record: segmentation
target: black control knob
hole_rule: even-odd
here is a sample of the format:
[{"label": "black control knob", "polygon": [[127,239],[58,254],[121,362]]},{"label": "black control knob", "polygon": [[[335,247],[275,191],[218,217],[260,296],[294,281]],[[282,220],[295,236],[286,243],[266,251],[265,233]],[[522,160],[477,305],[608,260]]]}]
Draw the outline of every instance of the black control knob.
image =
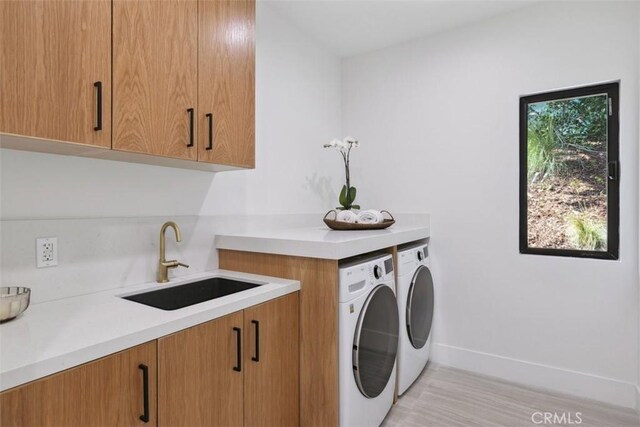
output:
[{"label": "black control knob", "polygon": [[421,250],[417,252],[417,257],[418,261],[423,261],[424,257],[423,251]]},{"label": "black control knob", "polygon": [[374,276],[376,279],[380,279],[382,276],[382,270],[379,265],[375,265],[373,270]]}]

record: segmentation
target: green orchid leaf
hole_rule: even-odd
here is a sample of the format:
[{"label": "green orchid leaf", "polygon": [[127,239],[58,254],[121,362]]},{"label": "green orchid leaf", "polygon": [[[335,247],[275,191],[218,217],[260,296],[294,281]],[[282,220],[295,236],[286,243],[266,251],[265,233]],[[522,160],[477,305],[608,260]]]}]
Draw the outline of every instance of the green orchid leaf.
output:
[{"label": "green orchid leaf", "polygon": [[360,205],[352,205],[352,209],[360,209]]},{"label": "green orchid leaf", "polygon": [[342,188],[342,189],[339,196],[339,202],[342,206],[346,206],[347,204],[347,198],[346,193],[347,195],[347,188],[345,184]]},{"label": "green orchid leaf", "polygon": [[356,187],[351,186],[349,190],[349,200],[352,204],[354,202],[356,197],[357,191]]}]

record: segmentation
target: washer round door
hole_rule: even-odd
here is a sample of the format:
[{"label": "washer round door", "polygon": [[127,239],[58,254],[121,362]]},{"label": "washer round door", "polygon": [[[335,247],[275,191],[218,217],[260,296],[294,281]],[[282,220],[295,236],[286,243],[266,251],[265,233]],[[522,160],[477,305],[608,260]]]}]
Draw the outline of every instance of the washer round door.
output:
[{"label": "washer round door", "polygon": [[414,275],[409,289],[406,312],[406,323],[408,336],[414,348],[419,349],[424,347],[430,334],[432,323],[434,303],[434,292],[432,275],[429,269],[422,264],[416,271]]},{"label": "washer round door", "polygon": [[365,303],[360,314],[356,328],[353,347],[353,370],[356,383],[361,393],[368,398],[375,398],[384,390],[393,371],[397,354],[399,327],[399,317],[396,298],[391,288],[385,285],[380,285],[372,290]]}]

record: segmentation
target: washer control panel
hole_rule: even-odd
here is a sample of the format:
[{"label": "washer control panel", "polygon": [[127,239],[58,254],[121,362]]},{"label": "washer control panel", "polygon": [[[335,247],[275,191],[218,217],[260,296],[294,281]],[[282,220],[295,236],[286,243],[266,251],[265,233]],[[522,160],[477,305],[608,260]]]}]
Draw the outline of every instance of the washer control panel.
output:
[{"label": "washer control panel", "polygon": [[349,260],[339,266],[340,290],[339,301],[343,302],[363,293],[383,282],[394,280],[394,267],[392,255],[379,255],[367,258],[365,257]]},{"label": "washer control panel", "polygon": [[370,265],[370,274],[371,278],[378,281],[381,280],[388,280],[387,276],[393,273],[394,270],[393,259],[390,255],[388,257],[381,259],[374,264]]},{"label": "washer control panel", "polygon": [[429,258],[428,243],[423,243],[408,247],[402,250],[398,251],[398,272],[399,276],[406,274],[412,274],[413,270],[419,265],[429,266],[430,263]]}]

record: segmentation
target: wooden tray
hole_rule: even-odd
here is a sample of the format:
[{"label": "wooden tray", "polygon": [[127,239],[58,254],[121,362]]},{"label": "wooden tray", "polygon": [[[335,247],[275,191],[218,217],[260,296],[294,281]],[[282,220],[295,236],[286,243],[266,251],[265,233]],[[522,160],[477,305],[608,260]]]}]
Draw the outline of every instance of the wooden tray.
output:
[{"label": "wooden tray", "polygon": [[334,220],[336,219],[328,219],[329,214],[334,213],[334,218],[337,217],[337,210],[330,210],[323,218],[324,223],[330,228],[334,230],[376,230],[385,229],[389,227],[395,223],[395,219],[393,217],[388,211],[384,210],[380,211],[382,213],[386,213],[392,218],[388,219],[386,217],[382,223],[372,224],[366,224],[350,223]]}]

